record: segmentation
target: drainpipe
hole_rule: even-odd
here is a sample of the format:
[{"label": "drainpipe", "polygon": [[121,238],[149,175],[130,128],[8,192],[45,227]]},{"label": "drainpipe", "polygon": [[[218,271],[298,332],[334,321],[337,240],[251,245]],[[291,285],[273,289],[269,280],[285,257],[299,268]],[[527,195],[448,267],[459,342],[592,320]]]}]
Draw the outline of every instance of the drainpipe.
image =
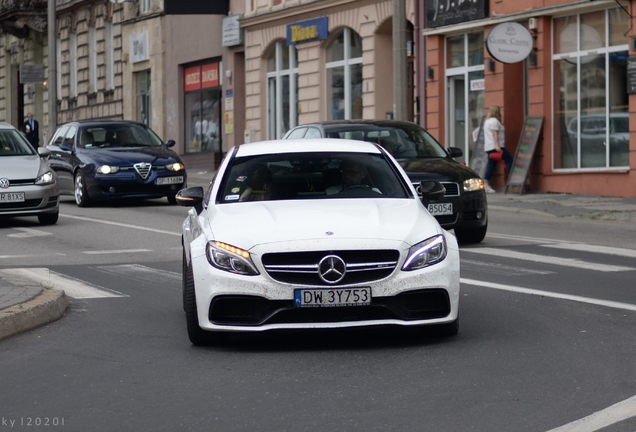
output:
[{"label": "drainpipe", "polygon": [[392,20],[393,30],[393,84],[394,106],[394,119],[399,120],[408,120],[407,97],[407,72],[406,41],[406,13],[405,0],[393,0],[393,16]]},{"label": "drainpipe", "polygon": [[56,27],[56,0],[47,0],[47,29],[48,33],[47,37],[48,41],[48,78],[47,82],[48,92],[48,114],[47,141],[51,138],[57,127],[57,50]]}]

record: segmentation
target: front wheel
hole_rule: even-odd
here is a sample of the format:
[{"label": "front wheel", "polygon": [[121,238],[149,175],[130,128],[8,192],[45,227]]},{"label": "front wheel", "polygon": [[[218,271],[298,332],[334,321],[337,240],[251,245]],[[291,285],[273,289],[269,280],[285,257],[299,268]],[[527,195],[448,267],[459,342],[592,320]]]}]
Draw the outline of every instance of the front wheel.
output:
[{"label": "front wheel", "polygon": [[485,238],[487,230],[487,224],[482,227],[471,229],[459,229],[457,227],[454,231],[458,241],[461,244],[471,244],[480,243]]},{"label": "front wheel", "polygon": [[80,207],[86,207],[90,206],[91,202],[88,194],[87,189],[82,172],[78,171],[75,176],[74,189],[74,193],[76,204]]},{"label": "front wheel", "polygon": [[184,265],[186,271],[183,273],[184,305],[186,316],[187,331],[190,340],[193,345],[204,345],[219,344],[226,341],[228,337],[227,333],[209,332],[200,328],[198,321],[198,317],[193,270],[191,265]]},{"label": "front wheel", "polygon": [[177,205],[176,195],[169,195],[168,194],[167,199],[170,205]]}]

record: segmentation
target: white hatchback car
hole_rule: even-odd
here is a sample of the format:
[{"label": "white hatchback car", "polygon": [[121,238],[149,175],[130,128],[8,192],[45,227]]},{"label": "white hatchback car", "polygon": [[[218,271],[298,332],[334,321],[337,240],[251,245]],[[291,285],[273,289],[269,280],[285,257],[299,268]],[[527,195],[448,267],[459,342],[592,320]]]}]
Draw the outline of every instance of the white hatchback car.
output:
[{"label": "white hatchback car", "polygon": [[[280,329],[334,328],[385,325],[418,326],[428,330],[433,328],[443,335],[456,335],[459,323],[460,260],[457,239],[441,227],[418,196],[406,173],[386,151],[376,144],[349,140],[305,139],[273,141],[241,145],[230,150],[205,194],[202,187],[184,188],[176,196],[179,205],[192,207],[183,225],[183,300],[190,341],[196,345],[222,341],[231,332],[249,332]],[[440,199],[445,188],[438,182],[424,181],[420,184],[425,200]]]},{"label": "white hatchback car", "polygon": [[37,153],[29,143],[14,126],[5,123],[0,123],[0,216],[37,216],[41,224],[46,225],[54,224],[58,221],[59,209],[59,188],[56,175],[40,157],[49,155],[50,151],[44,148],[39,148]]}]

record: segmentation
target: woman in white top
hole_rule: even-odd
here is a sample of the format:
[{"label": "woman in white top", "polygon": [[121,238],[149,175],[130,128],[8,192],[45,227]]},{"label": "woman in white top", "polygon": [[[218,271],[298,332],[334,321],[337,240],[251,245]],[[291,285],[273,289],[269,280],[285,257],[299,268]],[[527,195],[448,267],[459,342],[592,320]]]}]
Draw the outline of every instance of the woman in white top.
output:
[{"label": "woman in white top", "polygon": [[513,160],[512,156],[505,147],[505,129],[501,122],[500,107],[492,105],[489,109],[488,115],[484,123],[484,149],[489,156],[488,163],[484,177],[485,189],[487,193],[493,193],[496,191],[489,185],[489,181],[496,166],[498,160],[490,159],[490,153],[497,152],[503,151],[502,158],[506,165],[508,173],[511,171]]}]

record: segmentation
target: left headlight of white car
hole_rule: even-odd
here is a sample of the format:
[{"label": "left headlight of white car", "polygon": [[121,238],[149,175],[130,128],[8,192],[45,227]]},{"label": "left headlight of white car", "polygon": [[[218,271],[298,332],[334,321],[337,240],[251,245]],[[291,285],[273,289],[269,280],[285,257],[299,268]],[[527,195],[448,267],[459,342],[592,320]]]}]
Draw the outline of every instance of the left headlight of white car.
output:
[{"label": "left headlight of white car", "polygon": [[209,263],[216,268],[236,274],[253,276],[260,274],[251,259],[248,251],[236,247],[219,241],[210,241],[207,245],[206,252],[207,258]]},{"label": "left headlight of white car", "polygon": [[36,178],[35,183],[36,185],[40,185],[42,186],[51,184],[55,183],[55,176],[51,171],[47,171]]},{"label": "left headlight of white car", "polygon": [[402,269],[404,271],[411,271],[424,268],[442,261],[447,257],[447,249],[446,240],[444,236],[440,234],[423,241],[411,247]]}]

